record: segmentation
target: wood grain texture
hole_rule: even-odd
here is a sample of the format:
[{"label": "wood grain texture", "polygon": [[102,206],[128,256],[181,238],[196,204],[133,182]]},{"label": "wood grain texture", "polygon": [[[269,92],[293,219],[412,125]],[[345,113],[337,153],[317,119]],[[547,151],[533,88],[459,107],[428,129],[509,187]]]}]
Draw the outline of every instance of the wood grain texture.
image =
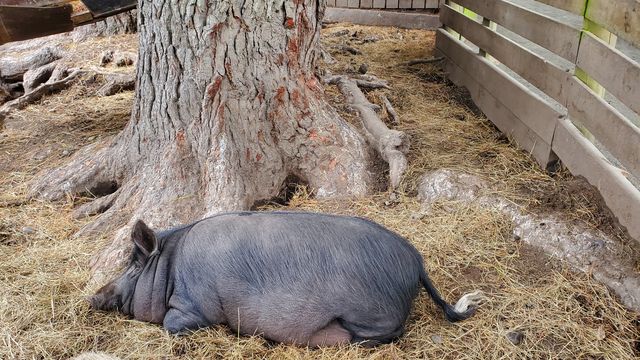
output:
[{"label": "wood grain texture", "polygon": [[618,36],[628,41],[638,47],[640,47],[640,0],[590,0],[585,13],[586,18],[604,27]]},{"label": "wood grain texture", "polygon": [[586,4],[586,0],[536,0],[536,1],[567,11],[580,15],[584,14]]},{"label": "wood grain texture", "polygon": [[640,129],[621,114],[580,80],[574,77],[570,84],[567,105],[569,115],[573,120],[577,120],[586,127],[605,148],[630,172],[640,177]]},{"label": "wood grain texture", "polygon": [[583,36],[577,61],[577,66],[584,70],[588,75],[594,79],[608,91],[615,96],[631,109],[640,115],[640,65],[630,58],[589,33],[585,32]]},{"label": "wood grain texture", "polygon": [[533,52],[497,33],[444,4],[441,9],[440,18],[443,24],[459,31],[461,35],[517,73],[529,82],[559,102],[564,104],[566,96],[566,85],[571,74],[555,66],[544,58]]},{"label": "wood grain texture", "polygon": [[607,205],[616,216],[622,225],[626,227],[631,237],[640,240],[640,192],[626,177],[624,172],[612,165],[596,147],[586,139],[568,118],[560,121],[552,144],[552,148],[572,174],[583,176],[599,190]]},{"label": "wood grain texture", "polygon": [[444,31],[440,29],[437,34],[437,46],[440,51],[468,74],[486,90],[499,100],[518,118],[535,132],[546,143],[551,144],[555,127],[558,119],[563,115],[554,109],[537,95],[485,58],[474,53],[467,47]]},{"label": "wood grain texture", "polygon": [[507,28],[570,61],[575,61],[578,49],[580,36],[580,29],[575,28],[555,19],[546,16],[529,9],[524,8],[512,3],[502,0],[456,0],[455,3],[469,9],[478,14]]}]

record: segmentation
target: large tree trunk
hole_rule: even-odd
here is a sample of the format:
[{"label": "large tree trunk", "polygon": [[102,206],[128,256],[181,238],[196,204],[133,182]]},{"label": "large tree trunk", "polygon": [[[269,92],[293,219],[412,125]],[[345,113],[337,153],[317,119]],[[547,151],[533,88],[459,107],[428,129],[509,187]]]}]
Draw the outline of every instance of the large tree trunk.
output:
[{"label": "large tree trunk", "polygon": [[[140,45],[135,102],[131,122],[111,143],[87,148],[79,152],[68,166],[44,174],[34,188],[35,193],[45,199],[60,199],[66,195],[90,192],[101,197],[79,209],[79,213],[103,213],[83,231],[105,231],[110,225],[123,226],[140,217],[157,228],[188,222],[217,212],[250,208],[256,201],[276,197],[286,177],[293,176],[313,188],[318,196],[362,195],[370,189],[372,178],[369,172],[369,150],[363,138],[326,103],[322,86],[313,72],[319,49],[319,33],[325,2],[312,0],[283,1],[266,0],[241,1],[208,1],[209,6],[183,2],[167,2],[159,9],[154,2],[141,1],[138,8]],[[110,269],[120,264],[126,253],[128,227],[124,226],[118,232],[112,245],[95,258],[94,269]]]},{"label": "large tree trunk", "polygon": [[76,28],[73,33],[76,40],[81,40],[88,37],[99,36],[108,36],[133,33],[137,32],[137,17],[136,10],[132,10],[114,16],[108,17],[105,19],[89,25],[86,25]]}]

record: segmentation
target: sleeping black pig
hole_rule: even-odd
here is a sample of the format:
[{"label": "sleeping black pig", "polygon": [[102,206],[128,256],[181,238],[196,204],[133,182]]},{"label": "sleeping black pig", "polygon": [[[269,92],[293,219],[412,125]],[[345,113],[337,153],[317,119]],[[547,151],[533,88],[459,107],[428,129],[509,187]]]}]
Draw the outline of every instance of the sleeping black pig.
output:
[{"label": "sleeping black pig", "polygon": [[122,275],[100,289],[89,301],[95,310],[118,310],[139,320],[162,324],[171,333],[180,333],[217,324],[225,324],[241,334],[260,334],[273,341],[306,346],[326,346],[357,342],[370,346],[387,343],[401,335],[413,301],[421,283],[449,321],[453,322],[469,318],[483,297],[480,292],[465,295],[454,307],[446,303],[432,284],[424,269],[421,255],[407,240],[375,223],[361,218],[312,213],[284,212],[237,212],[217,215],[186,226],[155,233],[139,220],[132,229],[134,248],[129,265]]}]

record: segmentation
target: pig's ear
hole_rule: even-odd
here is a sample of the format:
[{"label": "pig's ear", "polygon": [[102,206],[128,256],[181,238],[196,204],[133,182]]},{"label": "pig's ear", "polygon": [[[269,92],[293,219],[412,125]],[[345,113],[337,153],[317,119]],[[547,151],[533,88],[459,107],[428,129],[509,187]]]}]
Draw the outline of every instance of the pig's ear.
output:
[{"label": "pig's ear", "polygon": [[135,250],[140,252],[143,259],[147,258],[158,249],[156,237],[154,233],[142,220],[138,220],[133,227],[132,232],[132,240],[135,245]]}]

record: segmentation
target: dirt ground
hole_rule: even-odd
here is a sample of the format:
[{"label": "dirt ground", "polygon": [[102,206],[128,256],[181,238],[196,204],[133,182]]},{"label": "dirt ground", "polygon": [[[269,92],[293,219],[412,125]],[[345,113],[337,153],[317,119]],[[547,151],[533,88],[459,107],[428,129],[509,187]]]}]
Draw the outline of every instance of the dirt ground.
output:
[{"label": "dirt ground", "polygon": [[[421,208],[416,196],[418,179],[425,171],[447,168],[475,174],[499,188],[501,195],[535,212],[560,212],[566,219],[598,228],[633,249],[633,243],[602,205],[596,191],[561,169],[552,176],[540,170],[529,155],[517,149],[480,114],[464,91],[447,82],[437,63],[411,66],[400,65],[408,60],[434,57],[434,32],[336,25],[323,29],[324,47],[338,62],[321,67],[335,74],[354,72],[366,62],[370,73],[389,81],[392,89],[369,91],[370,100],[379,103],[379,93],[387,94],[401,118],[397,128],[410,134],[409,169],[401,187],[398,201],[389,201],[389,194],[382,192],[358,199],[340,200],[317,200],[302,187],[295,188],[286,205],[273,203],[260,207],[331,212],[369,217],[407,237],[420,251],[435,283],[447,299],[454,302],[461,294],[480,288],[490,297],[473,318],[458,324],[449,324],[424,293],[419,295],[407,325],[407,333],[395,343],[368,350],[355,346],[315,350],[271,344],[258,337],[238,337],[224,327],[205,329],[184,337],[171,337],[158,326],[139,322],[117,314],[91,312],[83,298],[96,289],[87,287],[90,257],[109,242],[111,233],[95,238],[76,238],[73,234],[92,219],[74,220],[71,210],[84,199],[70,199],[60,203],[24,201],[30,182],[41,171],[63,163],[82,146],[103,140],[117,133],[128,121],[134,92],[125,92],[107,98],[94,95],[102,79],[87,79],[65,92],[51,96],[7,118],[0,136],[0,339],[0,359],[63,359],[88,351],[101,351],[127,359],[167,358],[366,359],[408,359],[421,358],[454,359],[629,359],[640,357],[640,316],[625,309],[610,291],[586,274],[572,272],[568,266],[512,238],[513,224],[499,211],[456,203],[434,206],[429,216],[417,220],[413,215]],[[74,50],[75,64],[97,66],[100,52],[106,49],[135,49],[136,36],[126,35],[64,45]],[[327,86],[326,95],[347,120],[359,127],[358,119],[345,106],[336,88]],[[335,46],[345,43],[362,51],[360,55],[347,54]],[[509,341],[509,333],[523,335],[518,345]],[[385,179],[384,166],[380,166],[381,179]]]}]

